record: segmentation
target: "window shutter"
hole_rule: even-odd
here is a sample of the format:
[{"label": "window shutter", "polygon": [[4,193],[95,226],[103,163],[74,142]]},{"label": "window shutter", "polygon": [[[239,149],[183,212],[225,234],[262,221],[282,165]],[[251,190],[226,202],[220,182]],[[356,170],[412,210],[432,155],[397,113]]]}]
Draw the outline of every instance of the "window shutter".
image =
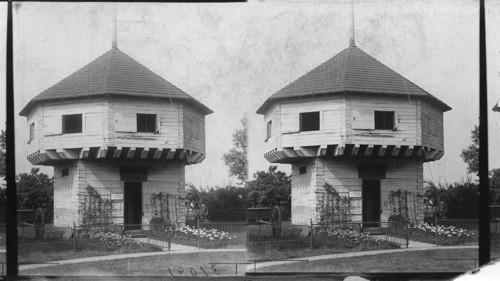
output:
[{"label": "window shutter", "polygon": [[393,125],[394,131],[400,130],[399,129],[399,119],[398,114],[395,110],[394,115],[394,127]]},{"label": "window shutter", "polygon": [[45,136],[56,135],[62,134],[62,129],[63,125],[62,122],[62,118],[61,114],[56,116],[45,116],[44,119],[44,134]]}]

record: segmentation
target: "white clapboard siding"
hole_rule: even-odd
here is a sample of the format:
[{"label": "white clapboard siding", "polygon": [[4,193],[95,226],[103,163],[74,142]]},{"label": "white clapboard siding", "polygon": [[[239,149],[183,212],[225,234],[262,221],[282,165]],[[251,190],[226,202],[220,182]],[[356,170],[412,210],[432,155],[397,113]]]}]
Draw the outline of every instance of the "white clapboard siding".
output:
[{"label": "white clapboard siding", "polygon": [[[391,145],[417,145],[421,142],[418,136],[418,123],[417,112],[420,104],[415,101],[409,102],[408,99],[403,98],[375,96],[363,96],[349,95],[347,99],[347,110],[350,117],[347,121],[347,142],[354,144]],[[375,130],[375,122],[374,117],[375,111],[394,111],[395,115],[395,130]]]},{"label": "white clapboard siding", "polygon": [[[43,148],[43,107],[37,107],[33,109],[27,117],[27,139],[28,145],[27,149],[28,155],[38,151]],[[30,126],[33,122],[34,126],[34,136],[33,140],[29,141],[30,133]]]},{"label": "white clapboard siding", "polygon": [[442,151],[443,149],[444,134],[443,133],[443,112],[434,106],[427,102],[422,102],[422,119],[421,123],[422,131],[422,144],[428,147],[438,149]]},{"label": "white clapboard siding", "polygon": [[[78,185],[79,173],[77,161],[54,166],[54,224],[60,226],[73,226],[73,222],[77,222],[78,210]],[[63,169],[68,169],[68,175],[63,177],[62,172]]]},{"label": "white clapboard siding", "polygon": [[[265,114],[265,119],[264,117],[265,125],[263,135],[263,139],[265,139],[265,150],[266,152],[270,151],[274,149],[281,149],[281,127],[282,129],[281,122],[282,119],[281,114],[281,109],[280,111],[281,106],[280,102],[275,102],[269,109]],[[270,120],[271,122],[271,135],[267,140],[267,125]]]},{"label": "white clapboard siding", "polygon": [[191,107],[184,105],[183,108],[183,119],[184,131],[183,136],[184,148],[193,151],[205,154],[205,117],[203,113],[197,111]]},{"label": "white clapboard siding", "polygon": [[[351,196],[351,214],[358,215],[352,218],[355,220],[361,220],[362,216],[362,198],[358,194],[362,194],[363,179],[359,178],[358,165],[367,161],[359,162],[354,159],[329,159],[317,158],[313,160],[314,165],[311,169],[307,166],[307,172],[310,173],[311,183],[309,187],[306,186],[307,181],[306,174],[302,175],[298,175],[298,167],[309,164],[304,162],[292,164],[292,220],[302,222],[306,219],[318,215],[315,208],[308,208],[306,204],[312,204],[318,208],[321,201],[325,182],[329,183],[339,192]],[[381,190],[381,221],[387,221],[391,213],[389,198],[390,192],[400,189],[414,192],[414,194],[423,192],[423,165],[422,160],[416,159],[400,159],[392,161],[375,160],[367,162],[372,163],[386,164],[386,178],[380,180]],[[417,214],[418,218],[423,219],[423,202],[417,198],[416,205],[411,208],[417,208]],[[310,193],[315,193],[315,199],[311,201],[309,197]]]},{"label": "white clapboard siding", "polygon": [[[109,115],[113,125],[113,129],[110,133],[109,142],[110,146],[127,147],[141,147],[176,148],[180,147],[179,135],[182,130],[181,124],[182,116],[180,116],[182,111],[182,105],[175,102],[142,100],[136,101],[121,99],[110,99]],[[156,114],[157,118],[157,133],[141,133],[137,132],[137,113],[142,114]]]},{"label": "white clapboard siding", "polygon": [[[281,147],[309,146],[324,145],[339,143],[343,140],[345,129],[345,104],[343,98],[334,97],[322,98],[313,98],[282,102],[281,105]],[[300,113],[307,112],[320,112],[320,130],[316,131],[312,131],[300,132]]]},{"label": "white clapboard siding", "polygon": [[[106,111],[107,103],[106,99],[94,99],[96,100],[74,101],[71,102],[65,101],[49,103],[42,106],[43,114],[43,128],[44,132],[43,145],[43,149],[61,149],[85,147],[96,146],[100,146],[104,145],[104,139],[107,131],[105,123],[106,119],[104,115]],[[82,114],[82,133],[62,134],[62,116],[71,114]]]}]

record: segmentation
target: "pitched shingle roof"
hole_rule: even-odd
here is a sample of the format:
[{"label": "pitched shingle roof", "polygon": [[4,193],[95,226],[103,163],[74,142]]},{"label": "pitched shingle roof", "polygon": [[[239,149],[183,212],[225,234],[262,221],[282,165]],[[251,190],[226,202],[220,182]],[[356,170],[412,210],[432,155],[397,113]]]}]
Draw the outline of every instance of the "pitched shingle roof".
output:
[{"label": "pitched shingle roof", "polygon": [[427,98],[439,106],[445,111],[452,110],[449,106],[405,78],[380,62],[355,46],[352,45],[306,74],[294,81],[277,92],[267,99],[264,103],[256,112],[262,115],[274,101],[282,99],[295,98],[313,96],[326,94],[347,93],[381,94],[409,96],[419,96]]},{"label": "pitched shingle roof", "polygon": [[100,96],[122,96],[155,98],[179,100],[191,104],[206,114],[214,113],[210,109],[184,92],[150,70],[115,47],[93,61],[36,96],[21,110],[20,115],[26,116],[32,107],[41,102],[56,100],[61,100],[75,98],[82,98]]}]

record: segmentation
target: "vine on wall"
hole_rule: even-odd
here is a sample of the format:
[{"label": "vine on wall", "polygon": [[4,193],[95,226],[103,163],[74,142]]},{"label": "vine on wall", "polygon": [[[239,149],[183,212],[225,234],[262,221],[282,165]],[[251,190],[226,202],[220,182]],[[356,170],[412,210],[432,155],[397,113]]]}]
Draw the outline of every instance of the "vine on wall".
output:
[{"label": "vine on wall", "polygon": [[184,199],[183,198],[170,193],[162,192],[157,193],[152,193],[150,196],[150,205],[152,216],[150,223],[153,224],[168,224],[179,225],[179,211],[178,209],[179,201]]},{"label": "vine on wall", "polygon": [[324,186],[325,194],[324,192],[322,196],[322,202],[320,212],[320,222],[325,223],[344,222],[351,221],[351,200],[349,196],[344,196],[340,195],[338,191],[331,185],[325,181]]},{"label": "vine on wall", "polygon": [[399,217],[403,220],[408,221],[412,221],[414,222],[418,220],[418,202],[421,196],[421,195],[415,192],[401,189],[391,190],[389,193],[389,204],[391,212],[391,217]]},{"label": "vine on wall", "polygon": [[85,194],[83,194],[83,200],[82,205],[80,211],[81,211],[82,223],[84,225],[107,225],[113,223],[112,218],[112,209],[111,200],[108,198],[102,198],[101,194],[93,187],[89,185],[87,185]]}]

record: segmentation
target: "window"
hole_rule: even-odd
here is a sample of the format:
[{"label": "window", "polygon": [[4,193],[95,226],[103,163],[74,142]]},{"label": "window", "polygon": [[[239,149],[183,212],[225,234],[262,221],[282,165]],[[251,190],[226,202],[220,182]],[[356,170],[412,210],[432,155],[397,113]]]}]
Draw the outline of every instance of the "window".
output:
[{"label": "window", "polygon": [[62,177],[64,177],[69,175],[69,169],[67,168],[63,169],[62,170]]},{"label": "window", "polygon": [[35,124],[34,122],[30,124],[29,131],[29,142],[30,142],[34,139],[35,129]]},{"label": "window", "polygon": [[305,113],[300,113],[300,131],[312,131],[319,130],[320,128],[320,116],[319,112],[309,112]]},{"label": "window", "polygon": [[82,131],[82,114],[73,114],[71,115],[63,115],[62,118],[62,126],[63,128],[62,133],[64,134],[77,133],[81,133]]},{"label": "window", "polygon": [[270,120],[267,124],[267,135],[266,139],[269,139],[272,135],[272,120]]},{"label": "window", "polygon": [[394,130],[394,112],[392,111],[375,111],[375,129],[388,130]]},{"label": "window", "polygon": [[307,172],[307,168],[306,167],[308,166],[301,166],[299,169],[299,174],[306,174]]},{"label": "window", "polygon": [[156,132],[156,114],[137,114],[137,132],[141,132],[154,133]]}]

